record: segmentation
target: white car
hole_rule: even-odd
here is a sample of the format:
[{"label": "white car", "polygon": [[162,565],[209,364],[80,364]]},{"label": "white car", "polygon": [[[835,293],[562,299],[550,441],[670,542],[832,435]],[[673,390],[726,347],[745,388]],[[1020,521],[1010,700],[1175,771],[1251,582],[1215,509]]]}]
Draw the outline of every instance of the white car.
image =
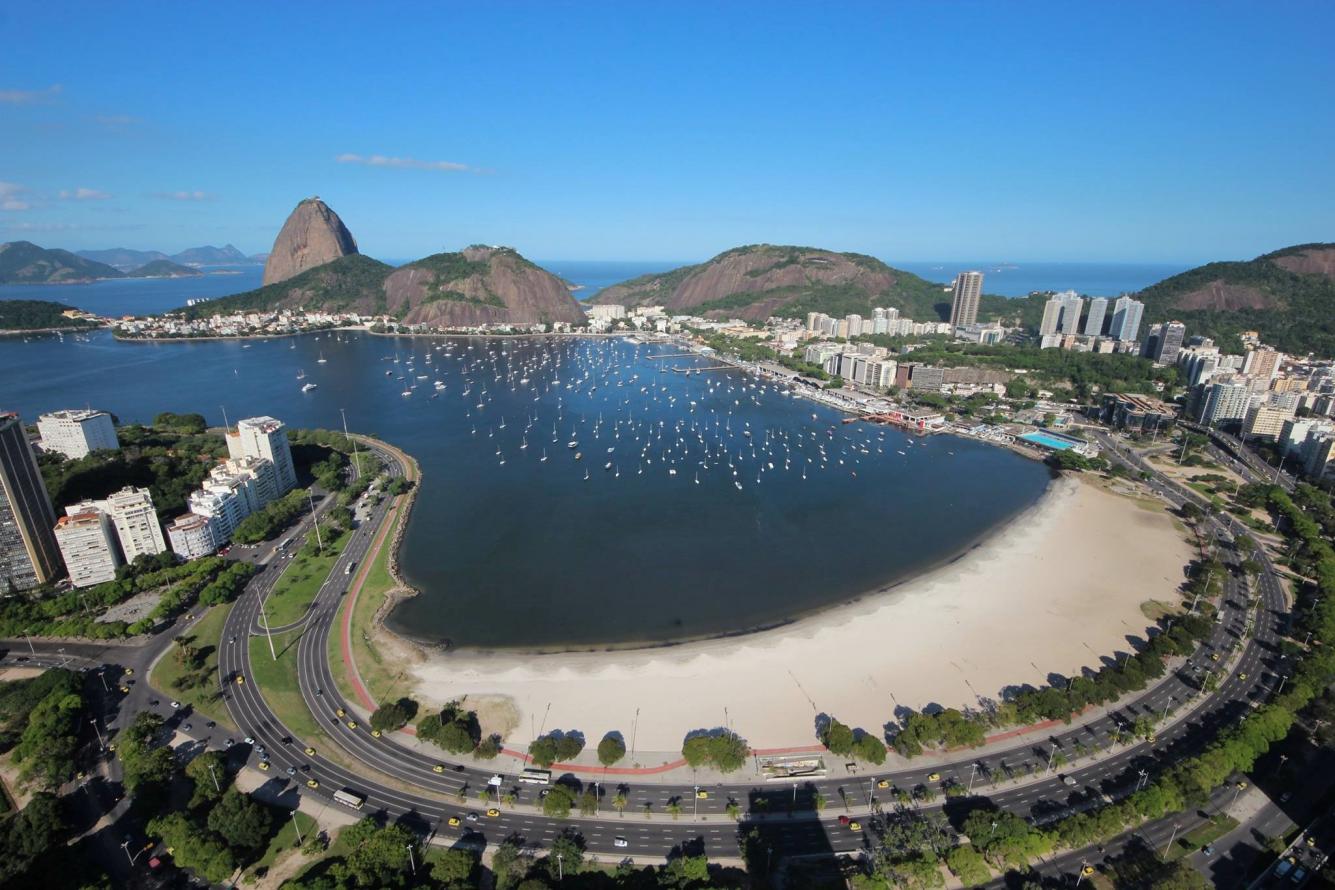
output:
[{"label": "white car", "polygon": [[181,707],[181,703],[174,700],[170,702],[171,709],[178,709]]},{"label": "white car", "polygon": [[255,745],[255,739],[249,736],[244,739],[244,743],[248,745]]},{"label": "white car", "polygon": [[618,836],[614,838],[614,847],[621,848],[629,847],[626,838]]}]

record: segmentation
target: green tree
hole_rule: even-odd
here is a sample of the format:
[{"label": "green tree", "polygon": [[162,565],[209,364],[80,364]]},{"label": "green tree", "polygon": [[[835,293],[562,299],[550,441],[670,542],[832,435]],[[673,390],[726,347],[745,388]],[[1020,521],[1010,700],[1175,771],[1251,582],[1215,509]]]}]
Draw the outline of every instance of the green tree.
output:
[{"label": "green tree", "polygon": [[384,732],[394,731],[406,725],[416,713],[417,707],[415,702],[407,698],[383,704],[372,713],[370,720],[372,728]]},{"label": "green tree", "polygon": [[249,795],[230,787],[215,806],[211,808],[207,817],[207,827],[218,834],[234,849],[242,852],[244,859],[264,848],[272,825],[272,815],[267,807],[255,801]]},{"label": "green tree", "polygon": [[626,755],[626,745],[620,733],[613,732],[605,735],[598,745],[597,752],[599,762],[605,766],[610,766],[621,760]]},{"label": "green tree", "polygon": [[575,804],[576,800],[575,792],[565,784],[557,783],[550,787],[547,794],[543,799],[543,810],[545,815],[552,818],[567,818]]},{"label": "green tree", "polygon": [[230,777],[227,770],[225,757],[221,751],[207,751],[193,758],[185,767],[185,774],[194,784],[194,790],[190,804],[191,809],[203,803],[212,803],[222,798],[230,782]]}]

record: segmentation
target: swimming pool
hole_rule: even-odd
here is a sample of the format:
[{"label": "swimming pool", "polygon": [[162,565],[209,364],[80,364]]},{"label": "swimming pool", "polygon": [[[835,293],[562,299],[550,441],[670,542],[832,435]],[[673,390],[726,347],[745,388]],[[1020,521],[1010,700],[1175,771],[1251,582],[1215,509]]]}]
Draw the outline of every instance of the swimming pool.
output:
[{"label": "swimming pool", "polygon": [[1073,448],[1078,443],[1072,440],[1042,432],[1033,432],[1020,435],[1020,439],[1054,450],[1067,450]]}]

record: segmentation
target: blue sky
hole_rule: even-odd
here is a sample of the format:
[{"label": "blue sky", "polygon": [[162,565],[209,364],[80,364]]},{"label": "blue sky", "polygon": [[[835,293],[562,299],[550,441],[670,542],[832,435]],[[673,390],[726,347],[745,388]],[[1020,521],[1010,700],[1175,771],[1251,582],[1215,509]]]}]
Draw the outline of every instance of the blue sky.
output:
[{"label": "blue sky", "polygon": [[1335,239],[1335,57],[1326,41],[1335,30],[1335,3],[688,3],[114,3],[9,2],[0,8],[0,238],[71,248],[122,246],[166,249],[231,241],[247,252],[265,251],[295,202],[317,193],[339,212],[367,254],[401,259],[477,242],[510,244],[540,259],[701,259],[743,242],[799,243],[871,253],[889,260],[1184,261],[1248,257],[1291,243]]}]

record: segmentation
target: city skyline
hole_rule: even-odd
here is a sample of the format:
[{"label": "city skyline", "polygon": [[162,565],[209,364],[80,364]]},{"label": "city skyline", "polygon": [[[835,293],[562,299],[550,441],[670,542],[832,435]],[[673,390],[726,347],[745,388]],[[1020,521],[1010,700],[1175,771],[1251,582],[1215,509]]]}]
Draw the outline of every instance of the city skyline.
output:
[{"label": "city skyline", "polygon": [[[1301,3],[1304,13],[1259,19],[1244,5],[1159,10],[1148,28],[1137,4],[1111,8],[950,6],[841,8],[813,29],[800,6],[757,17],[748,5],[712,11],[708,30],[688,10],[653,10],[631,23],[606,8],[497,10],[417,9],[412,22],[376,17],[351,30],[337,13],[313,22],[297,10],[263,8],[222,19],[188,8],[169,21],[127,19],[117,11],[81,4],[52,9],[23,3],[6,24],[15,37],[0,70],[0,119],[10,136],[0,148],[0,238],[75,249],[121,246],[157,250],[231,241],[250,254],[267,249],[282,213],[301,197],[319,193],[356,220],[360,246],[372,256],[411,257],[476,242],[514,244],[527,255],[549,259],[680,260],[754,242],[810,244],[910,261],[989,256],[1012,261],[1192,262],[1249,258],[1285,245],[1322,239],[1335,181],[1312,147],[1329,144],[1334,124],[1305,110],[1330,103],[1332,62],[1319,43],[1331,7]],[[224,82],[197,61],[196,33],[248,57]],[[74,13],[90,31],[111,37],[73,58],[59,51],[59,23]],[[301,33],[304,45],[344,61],[310,77],[303,53],[271,33]],[[976,61],[966,71],[937,63],[945,37]],[[126,67],[119,35],[132,32],[147,49]],[[839,67],[792,66],[788,61],[798,49],[811,58],[840,58]],[[975,137],[958,140],[956,123],[968,120]],[[1230,63],[1245,48],[1247,67]]]}]

